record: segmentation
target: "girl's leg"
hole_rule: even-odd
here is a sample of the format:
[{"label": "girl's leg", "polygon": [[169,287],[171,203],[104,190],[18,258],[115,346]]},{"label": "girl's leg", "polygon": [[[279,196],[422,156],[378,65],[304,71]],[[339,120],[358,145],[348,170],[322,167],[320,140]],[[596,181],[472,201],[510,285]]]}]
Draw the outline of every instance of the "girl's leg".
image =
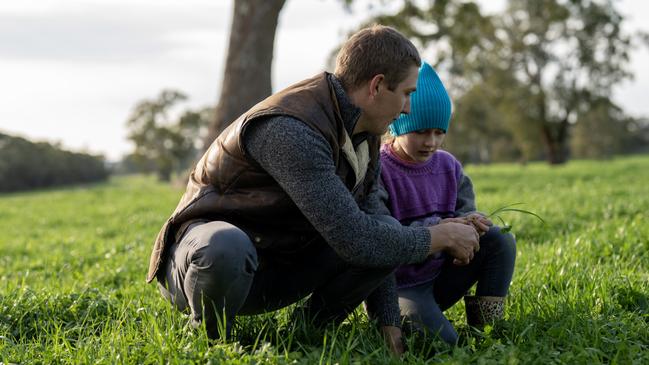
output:
[{"label": "girl's leg", "polygon": [[458,335],[452,325],[444,315],[435,300],[433,293],[434,280],[430,282],[411,287],[398,290],[399,298],[399,305],[401,310],[401,314],[407,318],[416,328],[421,330],[423,325],[429,332],[437,334],[446,342],[452,345],[456,344],[458,339]]},{"label": "girl's leg", "polygon": [[484,243],[488,251],[479,277],[476,292],[476,296],[490,296],[503,297],[507,296],[508,291],[513,275],[516,257],[516,243],[514,237],[511,233],[502,233],[499,227],[493,227],[480,239],[480,246]]},{"label": "girl's leg", "polygon": [[506,297],[512,277],[515,261],[516,251],[515,238],[509,233],[502,233],[499,227],[492,227],[480,240],[480,249],[469,264],[464,266],[453,265],[452,260],[447,260],[435,282],[433,290],[434,297],[441,310],[445,310],[461,299],[470,288],[477,282],[476,296],[483,296]]}]

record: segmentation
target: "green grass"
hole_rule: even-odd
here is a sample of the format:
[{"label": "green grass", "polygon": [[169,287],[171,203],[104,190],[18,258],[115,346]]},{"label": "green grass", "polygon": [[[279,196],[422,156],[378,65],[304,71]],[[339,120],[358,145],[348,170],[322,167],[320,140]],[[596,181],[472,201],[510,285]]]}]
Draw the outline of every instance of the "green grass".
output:
[{"label": "green grass", "polygon": [[[115,178],[106,184],[58,190],[0,195],[0,362],[7,363],[255,363],[400,363],[387,353],[377,332],[359,310],[339,327],[322,333],[309,333],[304,327],[293,328],[288,319],[291,308],[266,315],[240,318],[235,328],[240,343],[209,343],[204,333],[188,328],[186,316],[174,310],[160,297],[155,286],[144,283],[152,240],[180,197],[182,191],[143,177]],[[620,363],[649,364],[649,155],[604,161],[576,161],[555,168],[544,164],[471,166],[466,169],[474,181],[480,209],[488,213],[503,205],[521,202],[520,208],[538,213],[546,223],[524,214],[502,213],[518,240],[518,258],[505,321],[475,336],[464,345],[453,349],[432,341],[437,354],[426,357],[426,342],[409,340],[411,351],[402,359],[409,363]],[[461,331],[465,331],[462,303],[447,312]]]}]

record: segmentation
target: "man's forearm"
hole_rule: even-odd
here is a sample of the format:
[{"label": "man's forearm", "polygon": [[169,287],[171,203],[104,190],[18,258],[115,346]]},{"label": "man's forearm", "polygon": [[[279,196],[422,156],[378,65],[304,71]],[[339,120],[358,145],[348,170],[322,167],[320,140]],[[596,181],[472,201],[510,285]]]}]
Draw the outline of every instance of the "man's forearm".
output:
[{"label": "man's forearm", "polygon": [[368,267],[395,267],[402,264],[422,261],[429,254],[430,234],[425,228],[410,228],[390,225],[375,219],[361,210],[349,191],[338,176],[331,156],[332,152],[329,144],[321,135],[298,120],[286,117],[276,117],[269,120],[257,122],[248,128],[244,137],[245,147],[252,158],[276,180],[304,215],[328,243],[343,259],[351,264]]}]

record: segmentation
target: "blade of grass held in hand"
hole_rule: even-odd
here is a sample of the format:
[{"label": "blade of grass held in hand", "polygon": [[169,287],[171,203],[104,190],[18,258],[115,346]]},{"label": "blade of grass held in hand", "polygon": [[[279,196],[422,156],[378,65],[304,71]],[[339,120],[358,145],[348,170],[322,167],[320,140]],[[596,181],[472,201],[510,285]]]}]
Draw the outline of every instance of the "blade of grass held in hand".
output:
[{"label": "blade of grass held in hand", "polygon": [[517,205],[521,205],[524,203],[514,203],[512,204],[506,205],[496,209],[487,216],[489,218],[495,218],[499,220],[503,225],[502,232],[509,232],[513,226],[506,224],[504,220],[499,215],[506,212],[514,212],[526,214],[531,215],[535,217],[540,220],[544,225],[545,223],[542,217],[535,213],[530,211],[518,208],[512,208]]}]

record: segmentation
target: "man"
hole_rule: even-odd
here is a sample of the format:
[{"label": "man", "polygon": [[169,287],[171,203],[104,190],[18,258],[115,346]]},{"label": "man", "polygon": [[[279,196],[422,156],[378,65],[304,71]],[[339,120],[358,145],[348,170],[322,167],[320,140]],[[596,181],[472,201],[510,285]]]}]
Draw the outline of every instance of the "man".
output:
[{"label": "man", "polygon": [[[212,144],[191,173],[186,192],[158,235],[151,258],[147,281],[157,278],[162,294],[181,310],[190,310],[193,325],[205,323],[209,337],[228,336],[235,316],[262,313],[284,307],[310,295],[305,309],[308,319],[317,325],[340,322],[365,299],[369,315],[379,322],[393,352],[402,353],[399,310],[396,296],[393,271],[398,265],[423,261],[429,254],[443,250],[467,264],[478,247],[478,233],[469,225],[452,224],[423,228],[403,227],[390,217],[376,214],[381,212],[376,186],[379,172],[379,138],[400,114],[409,112],[409,97],[416,87],[420,57],[414,45],[394,29],[375,25],[357,32],[343,46],[338,55],[334,74],[324,73],[303,81],[273,95],[253,107],[230,125]],[[225,333],[218,334],[219,323],[225,322]]]}]

